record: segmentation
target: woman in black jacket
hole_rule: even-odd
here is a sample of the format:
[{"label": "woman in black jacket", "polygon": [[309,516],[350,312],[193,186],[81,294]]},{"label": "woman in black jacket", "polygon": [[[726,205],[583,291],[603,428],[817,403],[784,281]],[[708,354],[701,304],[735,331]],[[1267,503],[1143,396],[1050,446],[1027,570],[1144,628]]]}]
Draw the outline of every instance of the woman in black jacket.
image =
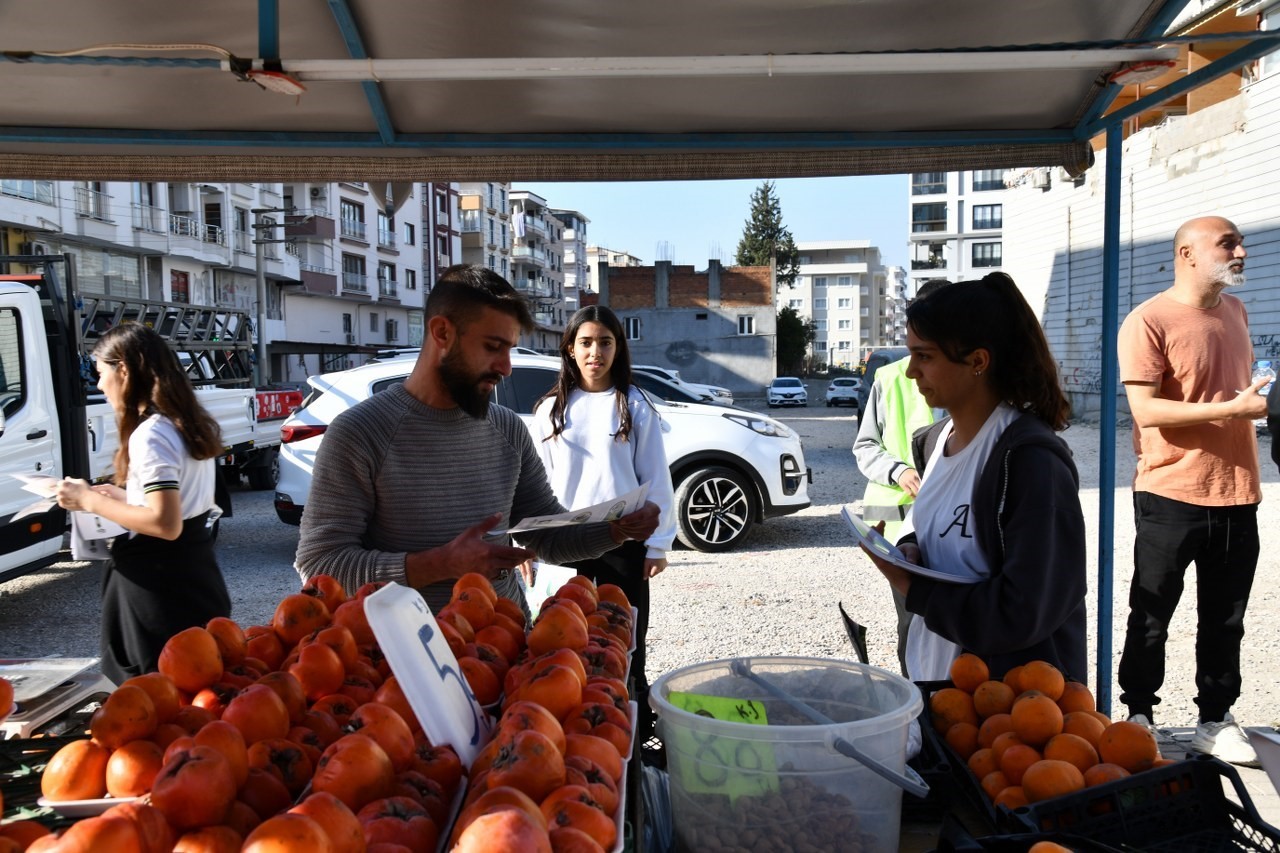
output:
[{"label": "woman in black jacket", "polygon": [[901,548],[910,561],[957,576],[957,583],[923,577],[877,559],[877,564],[917,618],[911,629],[921,648],[914,680],[945,678],[949,659],[964,650],[985,658],[995,679],[1012,667],[1033,660],[1046,660],[1077,681],[1087,677],[1085,528],[1078,495],[1079,477],[1065,442],[1054,433],[1066,428],[1071,409],[1059,385],[1057,370],[1039,322],[1009,276],[996,272],[979,281],[954,284],[913,303],[907,311],[908,374],[931,407],[947,409],[949,417],[918,432],[914,444],[922,483]]}]

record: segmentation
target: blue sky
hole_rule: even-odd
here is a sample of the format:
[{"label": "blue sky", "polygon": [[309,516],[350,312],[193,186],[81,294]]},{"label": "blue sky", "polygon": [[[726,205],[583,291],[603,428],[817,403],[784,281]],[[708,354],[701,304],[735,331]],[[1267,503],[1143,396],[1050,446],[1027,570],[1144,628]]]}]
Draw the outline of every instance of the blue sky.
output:
[{"label": "blue sky", "polygon": [[[726,264],[732,263],[750,208],[750,196],[763,180],[579,183],[515,183],[513,189],[531,191],[543,197],[551,207],[574,209],[589,217],[588,243],[629,252],[651,265],[658,257],[659,244],[667,243],[667,256],[676,263],[704,268],[709,257],[717,257]],[[775,181],[784,221],[796,241],[851,239],[867,239],[881,248],[883,264],[907,265],[908,175],[781,179]]]}]

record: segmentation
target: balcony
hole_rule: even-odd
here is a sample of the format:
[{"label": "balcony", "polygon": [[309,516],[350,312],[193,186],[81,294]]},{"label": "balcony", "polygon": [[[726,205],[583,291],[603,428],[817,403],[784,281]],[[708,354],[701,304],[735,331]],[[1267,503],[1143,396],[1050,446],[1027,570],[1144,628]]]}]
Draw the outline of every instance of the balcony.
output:
[{"label": "balcony", "polygon": [[158,206],[138,204],[131,205],[132,211],[132,223],[135,230],[161,234],[165,233],[166,212]]},{"label": "balcony", "polygon": [[546,266],[548,262],[548,253],[543,249],[537,247],[518,245],[512,248],[512,257],[515,262],[539,266]]},{"label": "balcony", "polygon": [[379,297],[398,299],[398,292],[396,279],[378,279],[379,289]]},{"label": "balcony", "polygon": [[342,288],[344,293],[349,292],[351,293],[368,294],[369,290],[368,281],[368,276],[360,273],[343,271],[342,276]]},{"label": "balcony", "polygon": [[344,238],[366,241],[366,225],[363,221],[348,219],[343,219],[340,223],[340,236]]},{"label": "balcony", "polygon": [[545,326],[556,326],[556,312],[549,310],[533,311],[534,323]]},{"label": "balcony", "polygon": [[191,238],[206,243],[226,246],[225,232],[220,226],[205,224],[194,218],[175,214],[169,214],[169,233],[178,236]]},{"label": "balcony", "polygon": [[310,210],[285,217],[285,236],[289,238],[317,238],[321,240],[333,240],[336,236],[336,224],[334,219],[328,216],[326,210],[314,208]]},{"label": "balcony", "polygon": [[524,279],[513,282],[517,290],[525,294],[530,297],[543,298],[551,298],[556,295],[554,288],[550,282]]},{"label": "balcony", "polygon": [[924,260],[912,260],[911,265],[911,270],[926,270],[947,269],[947,264],[945,258],[939,257],[935,257]]},{"label": "balcony", "polygon": [[394,231],[389,230],[379,229],[377,240],[377,244],[380,249],[396,249],[396,235]]},{"label": "balcony", "polygon": [[77,216],[106,222],[110,222],[110,197],[107,193],[78,186],[75,188],[75,212]]}]

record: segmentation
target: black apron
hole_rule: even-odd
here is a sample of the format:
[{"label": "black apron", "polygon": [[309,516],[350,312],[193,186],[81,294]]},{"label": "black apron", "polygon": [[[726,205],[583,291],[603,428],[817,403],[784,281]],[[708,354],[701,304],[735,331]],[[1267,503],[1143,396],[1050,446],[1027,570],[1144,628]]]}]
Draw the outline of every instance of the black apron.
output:
[{"label": "black apron", "polygon": [[161,649],[171,636],[189,627],[203,626],[214,616],[230,616],[231,606],[228,592],[214,554],[212,529],[207,512],[184,521],[181,535],[173,542],[142,534],[118,536],[111,545],[111,558],[104,568],[100,641],[102,673],[118,684],[131,677],[156,670]]}]

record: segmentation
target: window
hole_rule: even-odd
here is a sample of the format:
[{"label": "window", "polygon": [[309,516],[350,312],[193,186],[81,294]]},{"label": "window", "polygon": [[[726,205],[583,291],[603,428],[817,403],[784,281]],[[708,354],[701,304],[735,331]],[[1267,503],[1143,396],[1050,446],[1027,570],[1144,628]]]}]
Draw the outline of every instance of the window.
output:
[{"label": "window", "polygon": [[822,332],[827,331],[827,319],[822,319],[820,320],[814,321],[815,327],[815,331]]},{"label": "window", "polygon": [[379,316],[377,312],[372,312],[369,314],[370,320],[370,331],[375,332],[379,331]]},{"label": "window", "polygon": [[625,329],[626,340],[640,340],[640,321],[638,317],[627,317],[624,319]]},{"label": "window", "polygon": [[837,349],[842,351],[846,351],[850,349],[850,342],[846,340],[842,340],[837,343]]},{"label": "window", "polygon": [[48,204],[55,204],[54,182],[45,180],[34,181],[30,180],[2,179],[0,183],[0,194],[7,195]]},{"label": "window", "polygon": [[913,243],[913,258],[911,262],[911,269],[918,270],[945,269],[947,265],[945,254],[945,244],[940,242],[934,243]]},{"label": "window", "polygon": [[852,307],[852,298],[837,298],[837,309],[848,309]]},{"label": "window", "polygon": [[992,204],[990,205],[974,205],[973,210],[973,228],[978,229],[993,229],[1002,227],[1002,204]]},{"label": "window", "polygon": [[449,208],[448,197],[446,193],[438,193],[436,197],[437,199],[437,209],[439,213],[447,215],[449,212]]},{"label": "window", "polygon": [[790,299],[787,306],[797,311],[802,309],[804,300],[802,299]]},{"label": "window", "polygon": [[947,176],[945,172],[912,173],[911,191],[912,195],[941,194],[945,193],[947,189]]},{"label": "window", "polygon": [[363,206],[344,199],[340,204],[340,233],[342,237],[364,240],[366,236]]},{"label": "window", "polygon": [[405,287],[409,290],[417,290],[416,275],[416,271],[411,269],[406,269],[404,274],[405,276]]},{"label": "window", "polygon": [[755,317],[752,315],[738,315],[738,335],[755,335]]},{"label": "window", "polygon": [[816,288],[827,288],[827,277],[823,276],[815,276],[813,279],[813,286]]},{"label": "window", "polygon": [[814,306],[815,310],[826,310],[827,306],[827,300],[824,298],[815,298],[814,302]]},{"label": "window", "polygon": [[342,267],[343,277],[342,286],[344,291],[367,293],[368,289],[365,260],[363,256],[343,253],[342,258]]},{"label": "window", "polygon": [[852,286],[853,281],[851,276],[837,276],[837,286],[845,287]]},{"label": "window", "polygon": [[397,296],[396,268],[393,264],[383,263],[379,263],[377,273],[380,295],[393,298]]},{"label": "window", "polygon": [[1004,169],[994,169],[973,171],[973,191],[979,191],[1005,190]]},{"label": "window", "polygon": [[914,204],[912,210],[912,232],[917,233],[947,230],[947,205],[943,203],[930,203],[926,204]]},{"label": "window", "polygon": [[815,353],[821,353],[825,354],[827,347],[827,342],[824,340],[815,340],[813,345]]},{"label": "window", "polygon": [[973,243],[972,248],[972,266],[976,268],[1000,267],[1002,262],[1002,244],[998,242],[990,242],[988,243]]},{"label": "window", "polygon": [[851,320],[847,319],[839,319],[837,325],[837,330],[850,330],[852,327]]},{"label": "window", "polygon": [[404,223],[402,237],[404,245],[415,245],[416,241],[416,231],[415,226],[411,223]]},{"label": "window", "polygon": [[105,221],[109,221],[109,207],[110,197],[106,192],[106,186],[105,182],[87,181],[81,181],[75,183],[75,211],[77,216]]},{"label": "window", "polygon": [[22,339],[20,318],[17,311],[11,308],[0,309],[0,408],[5,418],[10,418],[22,408],[26,400]]}]

